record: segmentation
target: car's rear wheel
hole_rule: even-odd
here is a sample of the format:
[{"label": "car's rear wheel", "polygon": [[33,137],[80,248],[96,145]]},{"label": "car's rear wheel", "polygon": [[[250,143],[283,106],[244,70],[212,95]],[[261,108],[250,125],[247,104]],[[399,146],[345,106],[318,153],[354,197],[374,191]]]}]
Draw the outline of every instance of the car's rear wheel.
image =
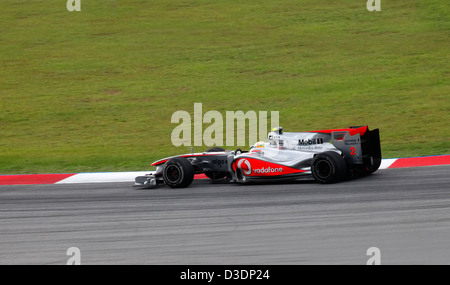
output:
[{"label": "car's rear wheel", "polygon": [[[221,172],[208,171],[204,173],[207,177],[214,181],[216,180],[225,178],[227,175],[227,173]],[[209,149],[205,152],[221,152],[225,151],[225,149],[218,147],[213,147]]]},{"label": "car's rear wheel", "polygon": [[168,160],[165,164],[163,170],[163,180],[169,187],[174,188],[184,188],[189,186],[193,182],[194,174],[194,169],[192,165],[186,158],[180,157],[176,157]]},{"label": "car's rear wheel", "polygon": [[332,151],[327,152],[321,153],[315,156],[312,163],[311,170],[312,174],[316,181],[323,183],[333,183],[341,181],[348,177],[348,168],[345,160],[342,156],[337,153]]}]

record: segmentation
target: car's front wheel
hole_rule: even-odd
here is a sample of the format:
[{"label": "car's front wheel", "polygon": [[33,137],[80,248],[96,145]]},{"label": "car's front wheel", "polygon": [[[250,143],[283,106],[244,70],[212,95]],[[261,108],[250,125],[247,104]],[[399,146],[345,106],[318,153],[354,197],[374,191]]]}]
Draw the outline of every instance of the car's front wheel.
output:
[{"label": "car's front wheel", "polygon": [[341,181],[348,177],[348,168],[345,160],[342,156],[337,153],[332,151],[327,152],[321,153],[315,156],[312,163],[311,170],[312,174],[316,181],[323,183],[333,183]]},{"label": "car's front wheel", "polygon": [[189,186],[193,182],[194,174],[194,169],[192,165],[186,158],[180,157],[176,157],[168,160],[165,164],[163,170],[163,180],[169,187],[174,188],[184,188]]}]

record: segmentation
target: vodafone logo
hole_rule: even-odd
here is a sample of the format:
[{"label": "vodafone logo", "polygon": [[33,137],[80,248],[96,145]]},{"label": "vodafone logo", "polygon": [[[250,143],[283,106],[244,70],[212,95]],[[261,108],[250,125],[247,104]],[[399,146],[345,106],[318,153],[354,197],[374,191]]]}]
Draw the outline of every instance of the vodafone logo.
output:
[{"label": "vodafone logo", "polygon": [[247,176],[251,175],[253,171],[254,174],[266,174],[268,175],[285,172],[283,171],[285,170],[281,167],[265,167],[254,169],[252,170],[252,169],[250,162],[246,159],[242,159],[238,161],[237,167],[242,170],[243,174],[247,175]]},{"label": "vodafone logo", "polygon": [[255,169],[254,172],[260,174],[278,173],[279,173],[283,172],[283,168],[279,167],[281,168],[276,168],[266,167],[268,168]]},{"label": "vodafone logo", "polygon": [[[242,170],[245,175],[250,175],[252,172],[251,166],[249,161],[245,159],[241,159],[238,163],[237,167]],[[244,165],[244,166],[241,165],[245,164]]]}]

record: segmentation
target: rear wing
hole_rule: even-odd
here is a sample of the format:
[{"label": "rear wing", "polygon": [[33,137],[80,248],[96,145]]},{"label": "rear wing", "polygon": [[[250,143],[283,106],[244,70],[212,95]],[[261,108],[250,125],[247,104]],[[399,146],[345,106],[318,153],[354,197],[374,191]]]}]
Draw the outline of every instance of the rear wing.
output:
[{"label": "rear wing", "polygon": [[[332,144],[343,153],[348,163],[353,164],[360,164],[365,166],[374,171],[381,165],[381,151],[379,129],[369,130],[367,126],[363,127],[352,127],[348,130],[337,130],[331,132]],[[360,130],[362,131],[355,131]]]},{"label": "rear wing", "polygon": [[363,165],[367,168],[365,169],[371,173],[377,170],[381,164],[382,158],[380,138],[379,129],[375,129],[371,131],[367,130],[367,131],[361,138],[361,143],[363,159]]}]

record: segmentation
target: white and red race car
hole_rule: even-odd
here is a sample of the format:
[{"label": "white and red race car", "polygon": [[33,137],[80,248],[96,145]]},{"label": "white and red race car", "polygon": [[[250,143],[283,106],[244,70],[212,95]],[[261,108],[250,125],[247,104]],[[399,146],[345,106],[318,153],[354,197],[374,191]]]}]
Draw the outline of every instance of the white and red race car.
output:
[{"label": "white and red race car", "polygon": [[166,158],[156,161],[151,165],[157,167],[156,172],[143,176],[135,177],[135,187],[154,188],[159,184],[165,184],[173,188],[181,188],[188,187],[193,181],[195,174],[204,174],[214,181],[224,179],[238,183],[274,181],[290,181],[312,176],[317,181],[321,183],[333,183],[345,180],[353,177],[371,174],[378,169],[381,163],[381,154],[379,130],[369,130],[367,126],[342,129],[337,129],[302,132],[283,132],[283,128],[277,128],[268,134],[268,142],[259,142],[252,146],[250,151],[227,151],[221,148],[215,147],[203,153],[192,153]]}]

